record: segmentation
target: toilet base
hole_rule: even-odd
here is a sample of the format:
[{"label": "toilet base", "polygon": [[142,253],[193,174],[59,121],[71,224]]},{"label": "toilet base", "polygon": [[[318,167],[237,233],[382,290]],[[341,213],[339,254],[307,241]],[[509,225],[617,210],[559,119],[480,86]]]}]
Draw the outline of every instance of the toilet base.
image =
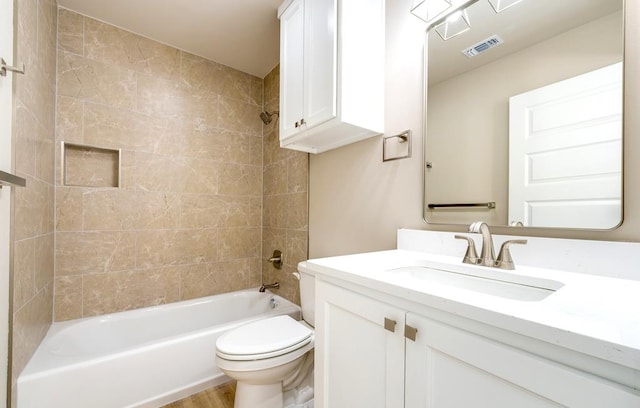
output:
[{"label": "toilet base", "polygon": [[281,382],[273,384],[250,384],[241,382],[237,382],[236,395],[234,404],[234,408],[254,408],[258,407],[263,408],[283,408],[283,401],[282,384]]}]

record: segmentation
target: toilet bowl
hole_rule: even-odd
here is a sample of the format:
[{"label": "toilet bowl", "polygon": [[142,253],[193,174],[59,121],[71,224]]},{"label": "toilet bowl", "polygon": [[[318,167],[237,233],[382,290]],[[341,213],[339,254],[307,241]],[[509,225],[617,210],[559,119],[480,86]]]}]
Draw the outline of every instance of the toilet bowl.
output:
[{"label": "toilet bowl", "polygon": [[216,364],[228,376],[237,381],[234,408],[313,408],[313,355],[314,341],[313,320],[313,306],[305,306],[314,301],[315,277],[306,273],[294,274],[300,279],[302,312],[306,321],[297,321],[287,315],[273,317],[253,322],[229,331],[218,338],[216,345]]}]

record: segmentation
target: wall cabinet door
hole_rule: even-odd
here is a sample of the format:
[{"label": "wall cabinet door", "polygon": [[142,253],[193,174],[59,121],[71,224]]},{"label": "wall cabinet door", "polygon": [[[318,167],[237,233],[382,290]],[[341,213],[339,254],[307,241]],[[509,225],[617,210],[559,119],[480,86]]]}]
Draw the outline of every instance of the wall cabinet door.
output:
[{"label": "wall cabinet door", "polygon": [[321,281],[316,281],[316,348],[315,379],[316,389],[315,402],[317,407],[382,408],[398,408],[404,406],[404,338],[402,333],[404,325],[404,311],[379,301]]},{"label": "wall cabinet door", "polygon": [[509,346],[408,312],[405,323],[419,330],[415,341],[406,341],[406,408],[464,408],[468,407],[483,408],[536,408],[559,407],[592,408],[623,408],[640,407],[640,394],[624,387]]},{"label": "wall cabinet door", "polygon": [[281,98],[279,119],[280,123],[280,138],[287,138],[298,131],[299,122],[303,115],[303,104],[304,98],[303,94],[304,68],[303,62],[304,48],[304,33],[305,15],[304,10],[305,0],[295,0],[280,17],[281,30],[280,65],[280,94]]},{"label": "wall cabinet door", "polygon": [[281,31],[280,58],[280,139],[282,147],[314,153],[318,153],[382,133],[384,113],[384,50],[385,0],[287,0],[280,8]]},{"label": "wall cabinet door", "polygon": [[337,21],[336,0],[295,0],[281,16],[281,139],[286,139],[335,117],[336,113],[336,27]]}]

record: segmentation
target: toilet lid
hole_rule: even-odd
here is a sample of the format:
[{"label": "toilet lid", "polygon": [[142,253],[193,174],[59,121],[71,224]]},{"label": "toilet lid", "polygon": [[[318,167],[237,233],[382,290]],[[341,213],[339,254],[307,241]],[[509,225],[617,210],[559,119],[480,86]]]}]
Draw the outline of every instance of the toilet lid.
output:
[{"label": "toilet lid", "polygon": [[309,328],[293,319],[287,315],[284,315],[260,320],[239,327],[229,331],[218,338],[216,345],[218,351],[228,355],[234,355],[241,356],[270,354],[280,350],[288,352],[297,345],[301,347],[309,342],[313,333]]}]

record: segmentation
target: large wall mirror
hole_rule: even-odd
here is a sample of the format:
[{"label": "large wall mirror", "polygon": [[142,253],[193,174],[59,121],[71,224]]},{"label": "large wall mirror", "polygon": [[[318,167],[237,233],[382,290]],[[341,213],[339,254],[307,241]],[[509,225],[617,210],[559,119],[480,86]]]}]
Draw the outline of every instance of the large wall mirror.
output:
[{"label": "large wall mirror", "polygon": [[425,151],[425,219],[431,223],[466,224],[480,220],[492,225],[509,226],[602,229],[616,228],[622,221],[622,142],[623,62],[624,40],[622,0],[522,0],[498,13],[488,0],[478,0],[448,20],[453,30],[461,21],[469,29],[444,41],[453,32],[442,27],[428,31]]}]

